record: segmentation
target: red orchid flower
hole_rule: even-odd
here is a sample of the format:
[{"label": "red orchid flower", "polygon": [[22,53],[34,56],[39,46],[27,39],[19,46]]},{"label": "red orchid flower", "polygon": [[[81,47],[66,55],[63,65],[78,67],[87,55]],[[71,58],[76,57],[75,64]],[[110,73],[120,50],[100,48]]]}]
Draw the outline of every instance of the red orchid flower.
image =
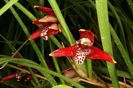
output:
[{"label": "red orchid flower", "polygon": [[29,38],[29,40],[33,40],[39,37],[41,37],[45,40],[48,40],[48,36],[50,35],[54,35],[59,33],[60,31],[61,33],[60,26],[60,25],[52,9],[50,8],[39,6],[34,6],[35,8],[48,14],[49,15],[47,15],[42,18],[36,20],[31,23],[36,24],[40,24],[43,26],[40,28],[32,34]]},{"label": "red orchid flower", "polygon": [[94,35],[91,31],[82,29],[78,30],[80,31],[80,39],[78,40],[76,45],[71,46],[64,48],[58,49],[51,53],[50,52],[50,56],[61,57],[65,56],[69,56],[74,57],[74,59],[78,64],[82,64],[86,58],[89,59],[93,59],[91,60],[97,59],[104,60],[112,63],[116,63],[116,62],[108,53],[104,52],[100,49],[94,46],[93,47],[94,39]]}]

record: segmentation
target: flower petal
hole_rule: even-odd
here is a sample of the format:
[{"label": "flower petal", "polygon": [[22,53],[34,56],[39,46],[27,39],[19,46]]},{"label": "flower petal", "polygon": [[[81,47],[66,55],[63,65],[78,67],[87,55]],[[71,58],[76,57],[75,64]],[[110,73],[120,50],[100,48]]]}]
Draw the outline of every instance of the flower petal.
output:
[{"label": "flower petal", "polygon": [[29,38],[29,40],[33,40],[39,37],[40,37],[40,35],[42,31],[44,28],[41,28],[39,29],[32,34]]},{"label": "flower petal", "polygon": [[96,47],[92,46],[94,47],[90,47],[91,51],[92,51],[90,55],[87,56],[87,58],[94,59],[98,59],[107,61],[112,63],[116,63],[116,62],[108,53],[104,52],[100,49]]},{"label": "flower petal", "polygon": [[55,15],[52,9],[47,7],[39,6],[35,6],[33,7],[39,10],[48,14],[49,15],[55,16]]},{"label": "flower petal", "polygon": [[69,46],[69,47],[58,49],[49,54],[51,56],[59,57],[68,56],[75,56],[76,55],[75,48],[76,50],[76,46]]},{"label": "flower petal", "polygon": [[83,29],[81,29],[79,30],[80,34],[80,40],[79,40],[81,44],[88,45],[88,46],[92,46],[94,42],[94,35],[91,31]]},{"label": "flower petal", "polygon": [[48,28],[47,35],[54,35],[59,33],[60,31],[59,30],[49,29]]},{"label": "flower petal", "polygon": [[38,19],[32,22],[32,24],[43,24],[44,26],[47,25],[55,23],[59,23],[58,22],[57,18],[53,16],[48,15],[46,16],[42,17],[44,18]]}]

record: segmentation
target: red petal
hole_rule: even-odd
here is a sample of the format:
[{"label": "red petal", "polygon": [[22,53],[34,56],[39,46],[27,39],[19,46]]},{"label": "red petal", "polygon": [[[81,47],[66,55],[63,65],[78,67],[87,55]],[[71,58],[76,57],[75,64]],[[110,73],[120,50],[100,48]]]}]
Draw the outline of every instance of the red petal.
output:
[{"label": "red petal", "polygon": [[39,10],[48,14],[49,15],[55,16],[55,15],[52,9],[47,7],[39,6],[35,6],[33,7]]},{"label": "red petal", "polygon": [[76,52],[75,51],[76,46],[69,46],[69,47],[58,49],[48,55],[58,57],[67,56],[75,56]]},{"label": "red petal", "polygon": [[41,28],[39,29],[32,34],[29,38],[29,40],[33,40],[39,37],[40,37],[41,31],[42,33],[43,28]]},{"label": "red petal", "polygon": [[79,30],[80,34],[80,39],[83,38],[87,38],[92,42],[90,43],[94,43],[94,35],[91,31],[83,29],[81,29]]},{"label": "red petal", "polygon": [[16,77],[17,72],[15,72],[3,78],[2,77],[2,81],[8,81]]},{"label": "red petal", "polygon": [[59,30],[49,29],[48,28],[47,35],[54,35],[59,33],[60,31]]},{"label": "red petal", "polygon": [[100,49],[96,47],[90,47],[92,50],[91,54],[88,56],[87,57],[91,59],[98,59],[107,61],[112,63],[116,63],[116,62],[108,53],[104,52]]}]

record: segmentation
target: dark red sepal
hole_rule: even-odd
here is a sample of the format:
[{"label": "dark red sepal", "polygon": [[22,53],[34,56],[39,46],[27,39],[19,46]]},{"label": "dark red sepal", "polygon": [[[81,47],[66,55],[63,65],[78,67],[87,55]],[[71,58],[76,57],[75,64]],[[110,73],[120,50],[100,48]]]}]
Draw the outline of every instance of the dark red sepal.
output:
[{"label": "dark red sepal", "polygon": [[40,37],[41,31],[42,33],[43,28],[41,28],[39,29],[32,34],[29,38],[29,40],[33,40],[39,37]]},{"label": "dark red sepal", "polygon": [[48,55],[58,57],[69,56],[75,56],[76,54],[75,50],[77,46],[69,46],[69,47],[58,49]]},{"label": "dark red sepal", "polygon": [[112,63],[116,63],[116,62],[112,57],[112,56],[107,53],[96,47],[93,46],[90,48],[92,52],[91,51],[90,55],[89,55],[86,57],[93,60],[94,59],[104,60]]},{"label": "dark red sepal", "polygon": [[55,16],[55,15],[52,9],[47,7],[39,6],[35,6],[33,7],[43,12],[48,14],[49,15]]}]

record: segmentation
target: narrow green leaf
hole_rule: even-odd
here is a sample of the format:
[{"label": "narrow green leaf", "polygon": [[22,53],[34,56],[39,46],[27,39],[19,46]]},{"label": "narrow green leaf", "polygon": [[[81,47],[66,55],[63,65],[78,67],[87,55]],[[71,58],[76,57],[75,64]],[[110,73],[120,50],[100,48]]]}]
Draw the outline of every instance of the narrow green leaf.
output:
[{"label": "narrow green leaf", "polygon": [[10,0],[9,2],[0,9],[0,16],[4,13],[17,2],[19,1],[17,0]]},{"label": "narrow green leaf", "polygon": [[18,2],[14,4],[16,5],[15,6],[23,12],[27,17],[33,21],[37,18],[29,11],[22,5]]},{"label": "narrow green leaf", "polygon": [[[95,0],[96,2],[96,7],[98,20],[100,32],[102,43],[104,51],[112,55],[113,57],[112,45],[111,41],[110,28],[108,15],[107,0]],[[107,65],[110,76],[112,80],[113,87],[115,88],[119,88],[118,79],[116,73],[115,65],[111,63],[107,62]]]}]

